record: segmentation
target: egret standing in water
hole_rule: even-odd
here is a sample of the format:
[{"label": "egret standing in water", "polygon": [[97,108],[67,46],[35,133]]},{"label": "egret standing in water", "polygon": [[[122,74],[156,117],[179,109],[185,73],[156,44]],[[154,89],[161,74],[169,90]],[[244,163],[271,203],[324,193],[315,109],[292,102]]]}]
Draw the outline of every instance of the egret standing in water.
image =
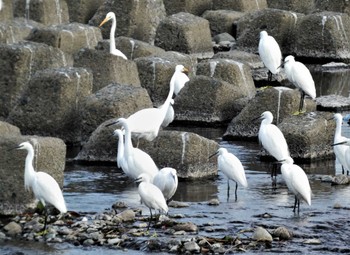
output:
[{"label": "egret standing in water", "polygon": [[228,152],[226,148],[219,148],[216,153],[215,153],[208,158],[210,158],[216,155],[219,155],[217,160],[218,164],[218,169],[222,171],[226,176],[228,178],[227,183],[227,200],[229,200],[229,190],[230,188],[229,181],[232,180],[236,182],[235,195],[235,199],[237,202],[237,193],[238,183],[244,187],[247,187],[248,185],[245,174],[244,168],[240,161],[236,156],[231,153]]},{"label": "egret standing in water", "polygon": [[301,113],[303,109],[304,105],[304,101],[305,95],[311,96],[310,97],[314,100],[316,97],[316,91],[314,81],[311,74],[309,70],[305,65],[300,62],[296,61],[295,60],[293,56],[290,55],[285,58],[284,65],[285,72],[289,81],[293,83],[300,91],[301,95],[301,98],[299,108],[299,113]]},{"label": "egret standing in water", "polygon": [[151,183],[149,175],[144,173],[139,176],[135,181],[140,183],[138,187],[138,192],[141,198],[141,202],[143,203],[149,208],[150,212],[150,216],[148,228],[149,229],[152,218],[152,209],[159,210],[165,213],[169,212],[168,211],[168,207],[165,199],[162,192],[161,191],[158,187]]},{"label": "egret standing in water", "polygon": [[350,139],[345,137],[342,138],[346,139],[337,143],[335,143],[331,146],[335,146],[333,147],[335,148],[339,146],[344,146],[342,145],[346,146],[345,155],[345,167],[348,169],[350,169]]},{"label": "egret standing in water", "polygon": [[62,192],[58,184],[54,178],[50,175],[44,172],[36,172],[33,167],[34,151],[33,146],[28,142],[24,142],[20,144],[14,149],[19,149],[27,151],[27,155],[25,161],[25,167],[24,182],[26,190],[32,189],[35,197],[37,199],[41,202],[45,209],[45,218],[43,231],[46,229],[48,212],[47,214],[46,202],[52,205],[56,208],[62,213],[66,213],[67,211],[66,205],[63,196]]},{"label": "egret standing in water", "polygon": [[176,191],[178,186],[178,181],[177,172],[174,168],[166,167],[159,170],[159,171],[155,176],[153,180],[153,184],[159,188],[163,194],[166,201],[168,201],[172,198]]},{"label": "egret standing in water", "polygon": [[178,65],[175,67],[175,71],[172,77],[172,79],[174,83],[174,91],[175,95],[178,95],[181,90],[185,85],[185,83],[189,81],[189,79],[187,75],[188,71],[189,70],[182,65]]},{"label": "egret standing in water", "polygon": [[283,61],[282,56],[282,54],[279,46],[275,39],[271,36],[265,31],[261,31],[260,34],[259,46],[258,47],[260,57],[267,68],[268,70],[268,81],[272,81],[272,74],[277,74],[280,70],[281,65]]},{"label": "egret standing in water", "polygon": [[295,212],[297,206],[298,208],[298,215],[300,210],[300,199],[303,199],[309,205],[311,205],[311,190],[308,178],[303,169],[297,165],[295,165],[293,159],[290,157],[288,157],[280,162],[282,162],[281,170],[282,176],[288,188],[295,196],[295,201],[294,205],[293,212]]},{"label": "egret standing in water", "polygon": [[[265,150],[271,155],[278,161],[288,158],[290,155],[287,143],[283,134],[279,128],[276,125],[272,124],[273,119],[273,115],[270,111],[266,111],[261,114],[260,118],[262,119],[258,135],[259,140]],[[273,170],[270,176],[276,175]]]},{"label": "egret standing in water", "polygon": [[[349,174],[349,170],[347,161],[346,160],[346,151],[348,148],[348,146],[341,144],[337,145],[339,146],[334,146],[334,152],[336,156],[337,161],[338,160],[342,167],[342,174],[344,174],[344,167],[347,171],[347,175]],[[337,144],[349,139],[341,135],[342,124],[342,120],[343,120],[342,116],[340,113],[336,113],[335,115],[334,113],[334,118],[336,121],[336,126],[334,138],[334,144]]]},{"label": "egret standing in water", "polygon": [[110,20],[112,20],[112,26],[110,32],[110,52],[112,55],[119,56],[127,60],[127,58],[120,50],[116,49],[115,40],[116,23],[116,17],[114,13],[112,12],[108,12],[104,20],[100,23],[99,27],[100,27],[104,24]]}]

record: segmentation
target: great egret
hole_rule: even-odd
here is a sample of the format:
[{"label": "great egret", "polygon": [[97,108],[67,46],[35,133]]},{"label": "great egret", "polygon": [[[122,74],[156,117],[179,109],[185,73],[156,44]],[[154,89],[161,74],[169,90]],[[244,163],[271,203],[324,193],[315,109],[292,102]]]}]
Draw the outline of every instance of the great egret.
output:
[{"label": "great egret", "polygon": [[[160,128],[164,120],[168,110],[170,104],[172,100],[172,96],[174,92],[175,81],[177,76],[177,71],[175,71],[171,79],[169,86],[169,92],[167,97],[165,101],[162,105],[157,108],[148,108],[138,111],[131,115],[127,118],[130,131],[133,137],[138,139],[143,138],[149,141],[154,140],[157,136]],[[114,125],[117,122],[112,122],[106,126]],[[182,71],[186,71],[184,68]]]},{"label": "great egret", "polygon": [[169,212],[168,211],[168,207],[165,199],[162,192],[161,191],[158,187],[151,183],[149,175],[144,173],[144,174],[139,175],[139,176],[135,181],[140,183],[138,187],[138,192],[141,198],[141,202],[143,203],[149,208],[150,212],[150,216],[148,228],[149,229],[152,218],[152,209],[163,211],[165,213]]},{"label": "great egret", "polygon": [[119,118],[116,123],[122,125],[124,129],[125,133],[124,156],[124,164],[126,164],[127,168],[126,174],[131,178],[134,179],[138,178],[140,174],[145,173],[149,175],[152,182],[154,177],[159,171],[158,168],[149,154],[137,148],[134,148],[132,144],[131,135],[128,120],[124,118]]},{"label": "great egret", "polygon": [[188,71],[189,70],[182,65],[178,65],[175,67],[175,71],[172,77],[172,79],[174,82],[174,91],[175,95],[178,95],[180,91],[185,85],[185,83],[189,81],[189,79],[187,75]]},{"label": "great egret", "polygon": [[282,54],[279,46],[275,39],[271,36],[265,31],[261,31],[260,33],[260,37],[258,49],[260,57],[267,68],[268,70],[268,81],[272,81],[272,74],[277,74],[280,70],[281,65],[283,60],[282,58]]},{"label": "great egret", "polygon": [[47,214],[46,202],[47,203],[51,204],[56,208],[62,213],[66,213],[67,210],[64,198],[61,190],[58,184],[54,178],[50,175],[44,172],[36,172],[33,167],[34,151],[33,146],[28,142],[24,142],[20,144],[14,149],[22,149],[28,151],[25,161],[25,168],[24,181],[25,187],[28,192],[31,187],[34,194],[35,198],[39,200],[45,208],[45,213],[44,230],[46,229],[48,212]]},{"label": "great egret", "polygon": [[175,193],[177,189],[178,185],[178,181],[177,172],[174,168],[166,167],[159,170],[159,171],[155,176],[153,180],[153,184],[159,188],[162,192],[166,201],[168,201]]},{"label": "great egret", "polygon": [[[285,159],[290,156],[290,154],[287,143],[283,134],[279,128],[272,123],[273,119],[273,115],[270,111],[266,111],[261,114],[260,118],[262,119],[258,135],[259,140],[265,150],[271,155],[278,161]],[[276,175],[273,170],[270,176]]]},{"label": "great egret", "polygon": [[114,55],[119,56],[127,60],[127,58],[120,50],[116,49],[115,43],[115,39],[116,23],[116,17],[114,13],[115,12],[108,12],[104,20],[100,23],[99,27],[100,27],[104,24],[110,20],[112,20],[112,26],[110,32],[110,53]]},{"label": "great egret", "polygon": [[[347,172],[347,174],[349,174],[349,170],[347,161],[346,160],[346,151],[348,148],[348,146],[344,145],[337,145],[339,146],[334,146],[334,152],[337,158],[342,166],[342,174],[344,174],[344,168],[346,168]],[[347,138],[341,135],[342,123],[342,116],[340,113],[336,113],[335,115],[334,113],[334,118],[336,121],[336,126],[334,138],[334,144],[336,144],[344,141],[349,138]]]},{"label": "great egret", "polygon": [[303,112],[302,111],[304,105],[304,101],[305,95],[307,95],[314,99],[316,98],[316,91],[314,81],[310,72],[308,68],[303,64],[301,62],[295,61],[294,56],[289,55],[285,58],[284,62],[284,66],[285,72],[289,81],[290,81],[298,88],[299,88],[301,94],[301,98],[299,108],[299,112]]},{"label": "great egret", "polygon": [[175,100],[171,99],[166,115],[161,125],[162,127],[166,127],[172,122],[173,122],[175,116],[174,107],[173,109],[174,101]]},{"label": "great egret", "polygon": [[123,131],[119,129],[116,129],[113,133],[114,136],[118,136],[118,145],[117,160],[117,164],[119,168],[123,168],[122,169],[126,175],[130,175],[128,173],[127,162],[125,161],[124,154],[124,138]]},{"label": "great egret", "polygon": [[280,162],[282,162],[281,170],[282,176],[289,190],[294,193],[295,197],[295,201],[294,205],[293,212],[295,212],[297,206],[298,208],[298,214],[300,210],[300,198],[307,202],[308,205],[311,205],[311,190],[308,178],[302,168],[297,165],[295,165],[293,159],[290,157],[288,157]]},{"label": "great egret", "polygon": [[230,187],[229,182],[231,180],[235,181],[236,185],[235,192],[235,199],[237,202],[237,193],[238,183],[244,187],[247,187],[248,185],[245,174],[244,168],[242,164],[238,158],[233,154],[228,152],[226,148],[219,148],[216,153],[212,154],[209,158],[210,158],[216,155],[219,155],[217,160],[218,164],[218,169],[222,171],[226,176],[228,178],[227,183],[227,201],[229,198],[229,191]]}]

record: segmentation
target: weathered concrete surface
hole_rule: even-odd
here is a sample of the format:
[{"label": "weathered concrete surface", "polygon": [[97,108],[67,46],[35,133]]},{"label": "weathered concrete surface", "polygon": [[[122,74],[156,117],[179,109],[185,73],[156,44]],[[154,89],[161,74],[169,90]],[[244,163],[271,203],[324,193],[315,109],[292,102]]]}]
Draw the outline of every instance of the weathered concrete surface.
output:
[{"label": "weathered concrete surface", "polygon": [[74,68],[70,67],[66,68],[48,69],[36,72],[29,82],[28,87],[24,92],[17,107],[11,111],[7,120],[20,128],[24,133],[34,135],[51,136],[60,137],[66,142],[72,144],[81,143],[81,138],[82,120],[81,116],[82,106],[82,100],[87,96],[91,94],[92,88],[92,74],[83,68]]},{"label": "weathered concrete surface", "polygon": [[212,0],[179,0],[175,1],[171,0],[163,0],[164,2],[165,7],[167,15],[171,15],[180,12],[185,12],[200,16],[207,10],[210,10],[212,7]]},{"label": "weathered concrete surface", "polygon": [[267,7],[267,4],[266,0],[213,0],[213,9],[218,10],[222,9],[239,11],[244,12],[249,12],[263,9]]},{"label": "weathered concrete surface", "polygon": [[350,14],[350,5],[349,1],[345,0],[330,1],[318,0],[313,0],[315,3],[315,8],[316,10],[325,11],[329,11],[340,12],[348,14]]},{"label": "weathered concrete surface", "polygon": [[169,51],[176,51],[188,54],[194,55],[200,58],[209,58],[213,56],[213,52],[211,38],[209,23],[206,19],[201,18],[185,12],[181,12],[176,14],[169,16],[161,21],[157,29],[155,40],[155,45]]},{"label": "weathered concrete surface", "polygon": [[208,20],[210,25],[211,35],[213,36],[222,33],[226,32],[232,35],[234,35],[233,27],[233,23],[243,16],[245,14],[242,12],[227,10],[209,10],[205,12],[204,12],[202,16],[204,18]]},{"label": "weathered concrete surface", "polygon": [[2,0],[3,4],[2,5],[2,9],[0,11],[0,22],[7,21],[9,21],[13,19],[13,0]]},{"label": "weathered concrete surface", "polygon": [[93,16],[99,7],[100,6],[106,1],[104,0],[81,0],[79,1],[67,1],[68,8],[69,14],[69,21],[72,22],[78,22],[83,24],[87,24],[88,22]]},{"label": "weathered concrete surface", "polygon": [[65,164],[66,146],[62,140],[50,137],[26,136],[13,136],[15,135],[4,136],[0,133],[0,151],[2,151],[2,155],[0,158],[0,214],[6,215],[11,214],[21,214],[29,207],[35,206],[34,202],[35,202],[32,192],[27,192],[24,187],[24,164],[26,155],[26,151],[22,150],[8,150],[25,141],[30,141],[35,149],[35,156],[33,164],[34,168],[38,171],[44,171],[51,175],[58,183],[62,188]]},{"label": "weathered concrete surface", "polygon": [[[278,0],[267,0],[267,4],[269,8],[285,10],[301,13],[307,14],[310,13],[315,10],[315,0],[310,0],[306,1],[302,0],[286,0],[282,1]],[[318,1],[323,3],[328,2],[340,2],[338,1]]]},{"label": "weathered concrete surface", "polygon": [[350,99],[347,97],[342,96],[338,95],[330,95],[326,96],[323,96],[316,98],[317,106],[317,110],[322,111],[329,111],[334,112],[349,111],[350,109]]},{"label": "weathered concrete surface", "polygon": [[3,136],[20,136],[21,134],[20,129],[17,127],[9,123],[2,121],[0,121],[0,135]]}]

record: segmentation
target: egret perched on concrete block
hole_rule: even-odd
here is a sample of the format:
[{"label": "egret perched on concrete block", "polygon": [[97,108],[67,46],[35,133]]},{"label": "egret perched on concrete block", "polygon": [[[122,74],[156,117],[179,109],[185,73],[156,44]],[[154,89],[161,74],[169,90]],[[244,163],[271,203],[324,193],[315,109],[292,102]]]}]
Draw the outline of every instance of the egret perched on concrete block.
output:
[{"label": "egret perched on concrete block", "polygon": [[218,164],[218,169],[221,170],[228,179],[227,182],[228,186],[227,191],[227,199],[229,199],[229,191],[230,187],[229,182],[231,180],[235,181],[236,185],[235,192],[235,199],[237,202],[237,193],[238,183],[244,187],[248,186],[243,165],[237,157],[231,153],[228,152],[226,148],[219,148],[216,153],[212,154],[209,158],[210,158],[216,155],[219,155],[217,160]]},{"label": "egret perched on concrete block", "polygon": [[267,68],[268,70],[268,81],[272,81],[272,74],[276,74],[280,71],[283,60],[282,58],[282,54],[279,46],[276,40],[265,31],[261,31],[260,33],[260,37],[258,49],[260,57]]}]

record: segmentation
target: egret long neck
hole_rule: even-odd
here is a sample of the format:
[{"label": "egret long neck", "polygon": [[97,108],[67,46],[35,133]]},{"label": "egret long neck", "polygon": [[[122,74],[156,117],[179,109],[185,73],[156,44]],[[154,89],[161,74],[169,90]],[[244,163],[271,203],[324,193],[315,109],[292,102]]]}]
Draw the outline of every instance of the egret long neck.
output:
[{"label": "egret long neck", "polygon": [[123,126],[125,131],[125,140],[124,153],[126,156],[130,155],[131,152],[133,147],[132,143],[131,134],[129,126],[127,122],[123,122]]},{"label": "egret long neck", "polygon": [[115,39],[116,23],[116,19],[114,16],[112,19],[112,26],[110,32],[110,53],[112,53],[115,49],[116,48],[115,43]]},{"label": "egret long neck", "polygon": [[34,151],[32,147],[31,146],[28,150],[28,153],[26,157],[25,164],[25,173],[24,178],[25,184],[25,188],[28,189],[31,185],[35,177],[35,172],[33,167]]},{"label": "egret long neck", "polygon": [[336,118],[336,127],[335,134],[335,138],[338,137],[342,136],[341,135],[342,119],[338,118],[337,120]]},{"label": "egret long neck", "polygon": [[124,147],[123,134],[118,134],[118,152],[117,157],[118,161],[122,159],[124,154]]}]

